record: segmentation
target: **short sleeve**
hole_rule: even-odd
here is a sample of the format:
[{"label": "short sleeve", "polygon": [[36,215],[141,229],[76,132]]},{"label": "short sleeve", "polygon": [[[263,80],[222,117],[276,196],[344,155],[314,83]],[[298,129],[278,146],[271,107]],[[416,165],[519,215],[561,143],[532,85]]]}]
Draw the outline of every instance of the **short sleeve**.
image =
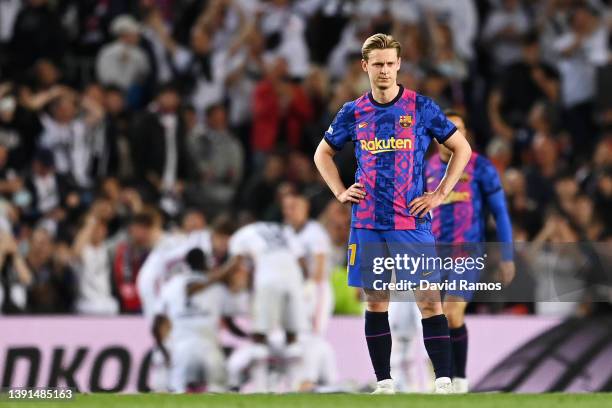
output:
[{"label": "short sleeve", "polygon": [[236,304],[235,298],[229,290],[225,286],[220,286],[219,289],[221,309],[221,315],[224,317],[230,317],[234,316],[238,314],[238,308]]},{"label": "short sleeve", "polygon": [[323,254],[328,255],[331,251],[331,242],[328,234],[320,224],[315,224],[312,229],[312,236],[310,237],[312,245],[312,252],[315,254]]},{"label": "short sleeve", "polygon": [[438,105],[432,99],[422,96],[418,96],[421,100],[419,113],[420,113],[422,120],[429,136],[436,139],[440,143],[444,143],[457,130],[455,126],[446,116]]},{"label": "short sleeve", "polygon": [[239,231],[233,235],[230,239],[228,245],[228,251],[231,256],[248,255],[248,250],[247,241],[245,237],[244,231]]},{"label": "short sleeve", "polygon": [[354,111],[353,102],[344,104],[325,133],[324,140],[335,150],[341,150],[346,143],[352,140],[352,126],[354,123]]},{"label": "short sleeve", "polygon": [[305,249],[301,242],[298,238],[296,234],[286,225],[283,229],[284,236],[287,242],[289,248],[292,253],[298,258],[303,257],[306,255]]},{"label": "short sleeve", "polygon": [[487,158],[483,156],[478,156],[476,164],[476,171],[478,184],[484,196],[488,196],[502,190],[502,185],[497,170]]}]

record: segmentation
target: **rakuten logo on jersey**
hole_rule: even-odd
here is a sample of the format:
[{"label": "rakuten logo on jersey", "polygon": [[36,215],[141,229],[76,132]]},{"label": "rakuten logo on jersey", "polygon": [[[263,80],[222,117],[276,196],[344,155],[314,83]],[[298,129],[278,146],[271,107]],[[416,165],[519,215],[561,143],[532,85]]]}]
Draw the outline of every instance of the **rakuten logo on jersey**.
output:
[{"label": "rakuten logo on jersey", "polygon": [[360,140],[360,145],[362,150],[375,154],[400,150],[401,151],[412,150],[413,148],[412,139],[395,139],[393,136],[389,139],[383,140],[376,138],[373,140]]}]

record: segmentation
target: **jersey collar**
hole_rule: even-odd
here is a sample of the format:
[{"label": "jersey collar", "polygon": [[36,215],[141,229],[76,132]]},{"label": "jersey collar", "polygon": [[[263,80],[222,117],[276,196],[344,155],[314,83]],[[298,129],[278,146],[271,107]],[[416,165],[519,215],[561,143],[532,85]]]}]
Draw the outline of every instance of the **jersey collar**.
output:
[{"label": "jersey collar", "polygon": [[386,103],[380,103],[375,100],[373,96],[371,91],[367,93],[369,99],[371,103],[377,107],[387,107],[391,106],[397,102],[401,97],[403,95],[404,89],[402,85],[398,83],[399,87],[399,90],[397,95],[390,101]]}]

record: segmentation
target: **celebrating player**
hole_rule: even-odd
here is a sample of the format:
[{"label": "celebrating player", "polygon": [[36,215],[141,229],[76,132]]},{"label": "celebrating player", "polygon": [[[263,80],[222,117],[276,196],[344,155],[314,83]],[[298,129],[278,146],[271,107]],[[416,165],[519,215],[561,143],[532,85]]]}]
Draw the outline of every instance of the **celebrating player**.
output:
[{"label": "celebrating player", "polygon": [[297,341],[298,332],[303,328],[303,274],[300,258],[303,252],[294,234],[287,228],[278,223],[268,222],[255,222],[240,228],[232,237],[229,244],[230,262],[240,262],[248,259],[254,263],[253,306],[252,330],[253,334],[253,351],[256,356],[252,373],[255,392],[264,392],[268,391],[268,360],[269,354],[268,335],[280,327],[286,334],[286,345],[284,358],[288,361],[289,386],[290,390],[297,390],[300,380],[299,375],[301,350]]},{"label": "celebrating player", "polygon": [[[362,68],[369,76],[371,91],[356,100],[346,103],[336,116],[317,149],[314,159],[318,169],[331,190],[340,202],[353,202],[353,211],[349,244],[349,285],[363,288],[366,297],[365,334],[372,363],[378,382],[375,394],[391,394],[396,391],[390,373],[391,336],[388,317],[389,290],[376,290],[370,254],[378,249],[396,256],[410,243],[433,247],[434,242],[429,211],[442,203],[458,181],[470,157],[471,149],[466,140],[432,100],[396,83],[397,73],[400,68],[401,45],[389,35],[375,34],[367,39],[362,46]],[[415,292],[422,319],[424,342],[436,374],[436,392],[449,394],[452,390],[450,366],[451,354],[448,323],[443,313],[439,291],[426,289]],[[424,194],[424,156],[432,138],[450,148],[452,154],[446,174],[434,191]],[[332,156],[349,141],[353,141],[358,165],[354,184],[347,188],[343,184]],[[423,271],[422,277],[436,274]]]},{"label": "celebrating player", "polygon": [[148,319],[152,319],[155,311],[161,288],[175,273],[179,273],[184,265],[185,256],[189,250],[198,247],[204,251],[209,262],[213,262],[212,251],[211,234],[206,224],[203,214],[196,210],[190,210],[185,213],[182,222],[182,232],[164,238],[161,243],[157,245],[149,255],[141,268],[137,278],[137,289],[142,303],[143,313]]},{"label": "celebrating player", "polygon": [[[196,247],[188,252],[185,258],[189,271],[175,276],[164,285],[161,291],[153,331],[156,339],[163,339],[164,319],[157,316],[166,316],[171,325],[169,342],[171,366],[169,378],[169,389],[175,392],[185,392],[191,388],[205,384],[209,390],[221,390],[225,385],[224,359],[219,342],[219,333],[222,317],[227,315],[229,297],[226,288],[219,281],[235,268],[235,263],[225,264],[222,269],[213,273],[208,272],[206,257],[203,251]],[[160,341],[157,346],[162,346]]]},{"label": "celebrating player", "polygon": [[306,280],[304,287],[304,307],[306,319],[304,330],[300,336],[300,342],[303,346],[304,352],[303,356],[304,380],[301,389],[306,390],[314,388],[316,384],[327,384],[334,383],[337,371],[333,349],[325,337],[329,321],[333,312],[334,301],[330,278],[331,261],[330,257],[331,241],[327,232],[320,223],[309,218],[310,205],[305,196],[296,194],[287,194],[282,201],[282,210],[285,223],[292,229],[305,253],[304,257],[307,269]]},{"label": "celebrating player", "polygon": [[[485,206],[492,214],[496,223],[498,241],[507,244],[512,242],[511,224],[500,180],[496,170],[487,158],[473,151],[462,178],[455,187],[453,192],[439,207],[434,209],[432,229],[437,242],[450,244],[471,243],[481,243],[485,241]],[[449,323],[452,349],[453,388],[455,393],[464,393],[468,391],[468,383],[466,377],[468,334],[464,321],[465,309],[473,294],[471,291],[457,289],[446,292],[443,307]],[[442,144],[438,145],[438,154],[429,160],[426,169],[426,177],[428,189],[434,189],[445,175],[452,152]],[[511,249],[506,244],[502,249],[502,260],[501,265],[502,281],[507,284],[513,279],[515,271]],[[457,281],[461,279],[476,283],[479,279],[479,271],[474,269],[466,271],[461,274],[451,273],[448,281]],[[461,116],[454,112],[446,112],[447,117],[454,123],[458,130],[465,134],[465,124]]]}]

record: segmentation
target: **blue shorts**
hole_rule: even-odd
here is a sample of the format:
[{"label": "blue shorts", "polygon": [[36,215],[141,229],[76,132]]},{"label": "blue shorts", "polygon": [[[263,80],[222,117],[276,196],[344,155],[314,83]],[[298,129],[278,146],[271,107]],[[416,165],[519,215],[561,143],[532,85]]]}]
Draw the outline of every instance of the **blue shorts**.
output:
[{"label": "blue shorts", "polygon": [[475,258],[482,257],[484,253],[484,249],[482,245],[477,243],[464,243],[460,244],[438,244],[438,254],[444,258],[451,257],[454,261],[454,266],[453,270],[441,269],[441,280],[448,282],[450,289],[443,292],[443,297],[450,296],[458,297],[468,302],[473,298],[474,290],[469,286],[479,282],[483,268],[479,267],[476,263],[461,263],[461,258],[465,259],[466,257]]},{"label": "blue shorts", "polygon": [[[348,286],[379,290],[398,290],[421,289],[422,282],[440,282],[440,271],[431,265],[428,260],[436,256],[435,239],[427,223],[416,230],[377,230],[357,228],[351,228],[348,249]],[[395,286],[388,285],[395,282]]]}]

